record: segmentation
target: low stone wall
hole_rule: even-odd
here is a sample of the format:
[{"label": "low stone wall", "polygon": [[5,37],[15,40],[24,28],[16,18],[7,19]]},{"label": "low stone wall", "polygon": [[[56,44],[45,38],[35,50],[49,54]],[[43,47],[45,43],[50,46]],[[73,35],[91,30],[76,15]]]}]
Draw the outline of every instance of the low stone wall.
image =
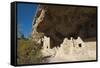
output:
[{"label": "low stone wall", "polygon": [[[43,44],[44,42],[43,47],[41,51],[44,57],[49,57],[45,59],[48,59],[48,62],[57,62],[72,61],[82,61],[87,60],[96,59],[96,52],[95,48],[96,50],[95,46],[96,48],[96,43],[93,43],[92,47],[94,47],[92,51],[91,49],[90,43],[86,42],[88,43],[82,41],[82,40],[79,36],[77,39],[73,39],[72,36],[70,40],[67,38],[64,39],[62,45],[61,43],[60,47],[55,47],[51,49],[50,46],[50,38],[45,36],[43,42]],[[93,52],[93,55],[91,55],[91,52]],[[90,47],[88,47],[89,45]]]}]

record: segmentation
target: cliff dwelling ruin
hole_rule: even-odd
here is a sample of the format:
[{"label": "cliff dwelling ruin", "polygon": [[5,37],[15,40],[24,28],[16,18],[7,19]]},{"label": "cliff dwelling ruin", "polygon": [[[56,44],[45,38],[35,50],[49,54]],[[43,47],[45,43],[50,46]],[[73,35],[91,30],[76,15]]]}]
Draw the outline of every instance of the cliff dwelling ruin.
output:
[{"label": "cliff dwelling ruin", "polygon": [[73,61],[90,60],[95,60],[96,58],[96,40],[97,24],[97,11],[96,7],[92,7],[78,6],[71,6],[53,5],[39,5],[35,19],[35,21],[33,23],[32,40],[37,42],[38,44],[42,46],[42,52],[44,57],[50,56],[48,57],[51,57],[47,59],[46,62],[56,62]]}]

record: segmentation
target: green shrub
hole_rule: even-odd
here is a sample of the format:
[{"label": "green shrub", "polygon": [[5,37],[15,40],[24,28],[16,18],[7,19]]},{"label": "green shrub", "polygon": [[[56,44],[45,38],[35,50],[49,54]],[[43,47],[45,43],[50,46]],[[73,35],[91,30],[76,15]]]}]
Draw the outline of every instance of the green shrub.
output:
[{"label": "green shrub", "polygon": [[42,59],[41,52],[40,53],[41,46],[37,44],[36,43],[31,41],[31,40],[20,39],[19,41],[18,39],[17,52],[17,63],[20,64],[30,64],[41,63]]}]

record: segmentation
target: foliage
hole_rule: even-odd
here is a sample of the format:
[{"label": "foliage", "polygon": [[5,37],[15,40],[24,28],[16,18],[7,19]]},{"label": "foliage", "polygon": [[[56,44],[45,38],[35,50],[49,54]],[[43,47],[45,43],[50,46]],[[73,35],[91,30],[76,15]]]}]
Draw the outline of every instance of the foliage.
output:
[{"label": "foliage", "polygon": [[36,44],[37,43],[30,41],[32,40],[18,39],[17,52],[17,63],[20,64],[30,64],[41,63],[42,59],[42,54],[41,56],[40,47],[41,49],[40,45]]}]

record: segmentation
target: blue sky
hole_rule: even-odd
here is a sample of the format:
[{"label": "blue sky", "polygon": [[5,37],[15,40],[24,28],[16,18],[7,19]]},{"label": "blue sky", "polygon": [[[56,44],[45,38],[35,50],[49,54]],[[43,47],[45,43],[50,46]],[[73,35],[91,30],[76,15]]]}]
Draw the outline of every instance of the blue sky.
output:
[{"label": "blue sky", "polygon": [[36,12],[37,6],[37,4],[33,4],[23,3],[18,3],[17,6],[17,18],[18,30],[23,34],[24,34],[25,37],[29,37],[31,35],[32,27],[32,22]]}]

